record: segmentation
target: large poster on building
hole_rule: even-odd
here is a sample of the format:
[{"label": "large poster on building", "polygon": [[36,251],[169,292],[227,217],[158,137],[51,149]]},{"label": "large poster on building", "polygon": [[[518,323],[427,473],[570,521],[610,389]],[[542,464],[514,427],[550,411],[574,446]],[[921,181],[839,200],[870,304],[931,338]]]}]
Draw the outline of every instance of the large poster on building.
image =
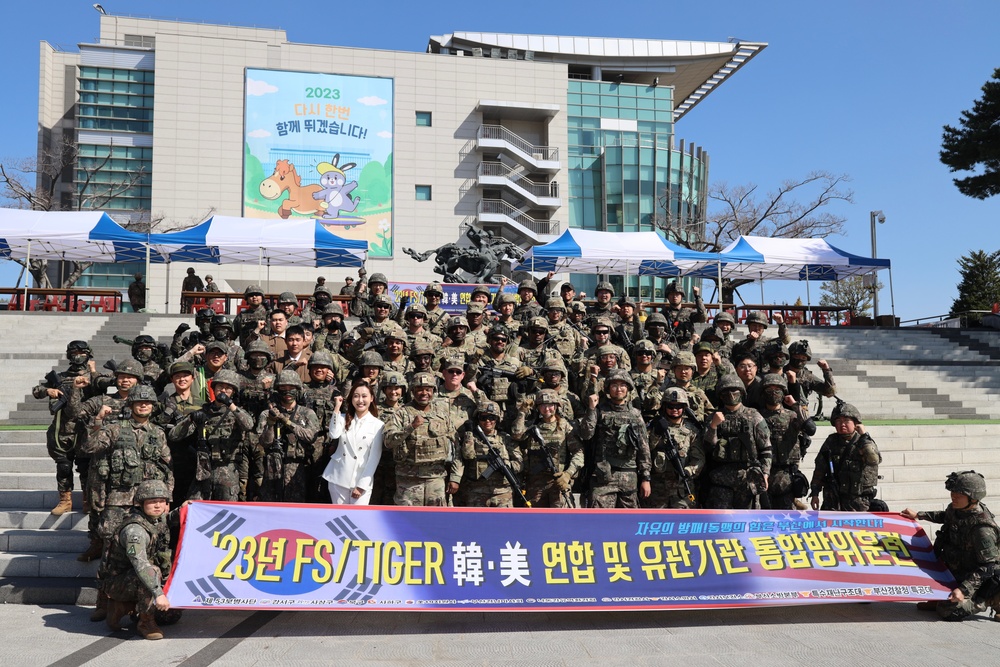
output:
[{"label": "large poster on building", "polygon": [[392,256],[393,79],[342,75],[255,69],[247,68],[245,82],[245,135],[243,216],[282,219],[314,217],[340,237],[368,240],[370,257]]}]

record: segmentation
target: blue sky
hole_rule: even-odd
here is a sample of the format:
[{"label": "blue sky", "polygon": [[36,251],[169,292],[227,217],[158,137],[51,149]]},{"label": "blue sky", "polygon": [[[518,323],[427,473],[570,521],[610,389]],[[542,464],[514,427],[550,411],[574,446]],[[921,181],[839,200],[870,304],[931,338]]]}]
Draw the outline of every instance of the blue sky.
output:
[{"label": "blue sky", "polygon": [[[964,197],[953,187],[951,174],[938,160],[942,124],[956,124],[961,110],[969,108],[1000,61],[996,27],[1000,22],[1000,4],[994,0],[944,3],[921,0],[901,3],[844,0],[836,3],[794,2],[608,2],[578,1],[475,3],[446,0],[430,3],[381,2],[375,15],[367,14],[365,4],[340,3],[338,11],[309,11],[309,3],[237,2],[107,0],[102,3],[109,13],[285,28],[290,41],[396,50],[425,50],[427,37],[459,30],[719,41],[732,37],[769,43],[767,49],[676,124],[677,137],[704,147],[711,154],[711,180],[755,184],[766,190],[816,169],[851,175],[856,204],[836,207],[849,218],[844,236],[829,238],[833,244],[862,256],[870,252],[869,210],[883,209],[888,221],[877,230],[879,255],[893,260],[896,314],[904,319],[947,313],[956,294],[957,258],[973,250],[1000,248],[995,227],[1000,215],[1000,198],[983,202]],[[38,42],[44,40],[66,47],[96,39],[99,17],[88,1],[58,0],[46,3],[17,3],[5,8],[0,37],[5,54],[6,103],[0,106],[0,159],[29,156],[36,148]],[[769,282],[764,289],[769,301],[805,300],[805,285]],[[12,284],[17,272],[0,271],[0,284]],[[888,287],[881,296],[880,309],[888,313]],[[745,298],[756,301],[760,294],[751,286]],[[275,12],[281,6],[297,8],[284,14]],[[818,285],[813,285],[812,300],[818,301]]]}]

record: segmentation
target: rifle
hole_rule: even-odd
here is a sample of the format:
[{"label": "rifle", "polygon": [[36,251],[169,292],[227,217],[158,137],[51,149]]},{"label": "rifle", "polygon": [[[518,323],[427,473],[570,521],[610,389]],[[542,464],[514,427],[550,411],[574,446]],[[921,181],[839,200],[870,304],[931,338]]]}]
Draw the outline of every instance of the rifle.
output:
[{"label": "rifle", "polygon": [[666,338],[678,344],[684,343],[693,337],[694,329],[693,323],[688,320],[678,320],[670,321],[668,318],[665,334]]},{"label": "rifle", "polygon": [[[761,478],[761,482],[760,487],[763,487],[766,477],[763,472],[762,466],[759,460],[757,451],[752,434],[744,432],[739,435],[741,443],[747,451],[748,457],[748,466],[747,473],[755,472],[759,474]],[[761,505],[761,509],[771,509],[770,500],[767,489],[762,488],[758,488],[756,495]]]},{"label": "rifle", "polygon": [[481,479],[488,479],[495,471],[500,471],[508,482],[513,492],[513,503],[515,507],[531,507],[530,503],[525,496],[517,479],[499,453],[492,445],[480,426],[476,424],[474,433],[487,447],[486,461],[488,462],[488,468],[481,474]]},{"label": "rifle", "polygon": [[[516,380],[516,374],[512,371],[501,369],[496,367],[492,359],[489,363],[485,364],[479,368],[476,380],[479,387],[492,399],[494,394],[495,382],[496,378],[505,378],[511,380]],[[509,397],[504,400],[510,400]]]},{"label": "rifle", "polygon": [[628,355],[631,356],[634,346],[634,342],[629,334],[626,324],[621,324],[616,329],[616,333],[619,339],[622,343],[621,347],[625,350]]},{"label": "rifle", "polygon": [[[156,346],[153,360],[162,368],[166,369],[169,365],[170,357],[170,348],[165,344],[159,342]],[[128,339],[117,335],[113,335],[112,340],[117,344],[127,345],[131,347],[134,343],[134,339]],[[106,363],[104,368],[110,368]]]},{"label": "rifle", "polygon": [[49,404],[50,414],[55,415],[64,408],[68,401],[68,392],[62,389],[63,381],[56,371],[52,370],[47,373],[44,379],[47,385],[51,388],[62,391],[62,395]]},{"label": "rifle", "polygon": [[[282,422],[276,422],[273,426],[275,435],[274,440],[265,450],[265,457],[271,457],[276,464],[275,469],[279,473],[276,480],[272,480],[271,484],[274,491],[274,497],[280,501],[284,501],[285,482],[284,478],[285,472],[285,453],[287,450],[287,440],[282,431]],[[278,412],[278,408],[273,403],[269,403],[269,409]]]},{"label": "rifle", "polygon": [[[544,456],[547,469],[553,475],[557,474],[554,460],[546,445],[546,443],[537,425],[535,425],[528,433],[540,445],[540,450]],[[575,508],[575,501],[569,489],[561,490],[561,494],[566,502],[568,507]]]},{"label": "rifle", "polygon": [[366,342],[362,351],[374,350],[380,354],[384,354],[386,350],[385,341],[385,334],[377,330],[372,320],[371,316],[367,315],[361,318],[361,320],[364,328],[370,328],[376,331],[372,335]]},{"label": "rifle", "polygon": [[669,429],[669,424],[663,416],[659,416],[654,425],[656,432],[662,436],[665,447],[663,446],[657,449],[665,452],[667,458],[673,466],[686,491],[686,498],[691,504],[695,503],[696,498],[694,493],[690,484],[692,477],[684,466],[680,456],[678,446]]}]

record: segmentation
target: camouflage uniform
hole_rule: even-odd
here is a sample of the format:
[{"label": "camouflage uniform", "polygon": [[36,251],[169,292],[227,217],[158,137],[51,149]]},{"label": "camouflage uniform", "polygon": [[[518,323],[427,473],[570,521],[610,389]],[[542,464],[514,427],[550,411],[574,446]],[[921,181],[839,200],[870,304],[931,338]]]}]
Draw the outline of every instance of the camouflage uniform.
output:
[{"label": "camouflage uniform", "polygon": [[311,465],[319,460],[321,446],[316,443],[319,432],[319,419],[314,411],[297,403],[290,412],[278,406],[279,415],[288,420],[287,424],[280,420],[274,423],[268,423],[269,410],[263,411],[258,417],[256,430],[258,441],[251,465],[251,471],[261,502],[307,502],[307,473]]},{"label": "camouflage uniform", "polygon": [[[479,426],[475,423],[462,430],[460,437],[461,444],[455,457],[448,465],[448,482],[457,483],[459,488],[455,496],[455,505],[469,507],[511,507],[513,503],[513,491],[502,471],[496,470],[484,478],[483,474],[490,469],[487,459],[487,445],[473,431]],[[516,476],[521,470],[521,451],[511,443],[510,437],[495,430],[490,436],[483,433],[493,450],[497,452],[504,463]],[[499,420],[500,414],[499,407],[491,401],[490,408]]]},{"label": "camouflage uniform", "polygon": [[243,494],[246,484],[243,460],[247,455],[245,435],[254,429],[253,416],[239,406],[235,411],[215,402],[202,408],[206,418],[203,424],[196,423],[194,416],[189,414],[170,430],[169,437],[170,441],[196,442],[196,464],[192,482],[185,494],[186,498],[193,500],[238,501]]},{"label": "camouflage uniform", "polygon": [[[447,472],[447,463],[453,459],[455,438],[460,424],[456,423],[455,415],[446,399],[433,398],[425,410],[411,402],[398,411],[386,425],[384,441],[386,446],[392,450],[396,467],[396,485],[395,504],[403,506],[442,506],[446,504],[445,483]],[[417,373],[410,384],[411,393],[417,386],[433,386],[434,378],[430,373]],[[416,415],[423,417],[424,421],[416,430],[411,426]]]},{"label": "camouflage uniform", "polygon": [[801,460],[801,451],[799,447],[799,437],[804,421],[797,412],[780,405],[774,411],[763,407],[759,410],[768,426],[773,457],[768,487],[771,509],[792,509],[796,496],[792,490],[792,476],[799,471]]},{"label": "camouflage uniform", "polygon": [[[533,507],[571,507],[569,492],[559,489],[556,476],[564,472],[568,473],[570,487],[584,465],[584,451],[576,428],[572,423],[557,415],[553,423],[526,423],[526,411],[518,411],[511,433],[524,449],[522,469],[526,496]],[[536,425],[544,443],[539,443],[531,432]],[[550,468],[546,450],[555,468]]]},{"label": "camouflage uniform", "polygon": [[163,593],[163,586],[170,574],[172,554],[169,545],[170,533],[167,514],[153,519],[144,514],[141,508],[133,506],[123,518],[120,529],[112,540],[105,565],[101,589],[110,599],[122,602],[136,602],[136,612],[141,613],[153,613],[155,599]]},{"label": "camouflage uniform", "polygon": [[[759,509],[759,493],[764,493],[763,484],[770,472],[771,456],[770,435],[766,422],[756,410],[741,404],[734,409],[724,408],[725,420],[716,428],[709,424],[705,429],[704,442],[707,457],[709,461],[707,498],[703,504],[708,509]],[[733,388],[743,385],[737,376],[726,376],[720,383],[718,392],[724,391],[727,382],[731,383]]]},{"label": "camouflage uniform", "polygon": [[[869,435],[856,431],[847,441],[837,433],[830,434],[816,455],[814,472],[811,481],[811,495],[815,497],[823,490],[822,510],[856,511],[864,512],[869,510],[870,503],[875,496],[878,477],[878,467],[882,460],[877,445]],[[835,488],[831,486],[829,477],[831,461],[834,469]]]},{"label": "camouflage uniform", "polygon": [[658,417],[649,432],[650,446],[652,459],[651,486],[651,494],[647,499],[640,499],[641,506],[650,508],[693,509],[696,504],[687,498],[687,490],[667,452],[671,447],[670,437],[676,447],[678,456],[689,476],[689,483],[693,493],[696,488],[697,480],[705,466],[705,455],[701,432],[697,425],[689,419],[682,418],[680,424],[673,424],[664,418]]},{"label": "camouflage uniform", "polygon": [[[394,498],[396,490],[396,474],[393,453],[390,449],[383,447],[379,463],[373,476],[373,482],[369,505],[391,506],[395,504]],[[378,418],[385,424],[391,423],[402,408],[402,403],[390,408],[380,404]]]}]

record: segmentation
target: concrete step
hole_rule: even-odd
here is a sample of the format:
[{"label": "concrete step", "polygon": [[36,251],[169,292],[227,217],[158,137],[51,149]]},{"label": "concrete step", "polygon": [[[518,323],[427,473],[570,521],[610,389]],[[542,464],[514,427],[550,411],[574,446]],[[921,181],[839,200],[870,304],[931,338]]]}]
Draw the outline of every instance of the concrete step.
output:
[{"label": "concrete step", "polygon": [[[59,503],[59,493],[55,488],[54,473],[51,477],[53,481],[51,490],[25,489],[0,489],[0,509],[9,510],[49,511]],[[82,510],[82,492],[78,490],[73,492],[73,510]]]},{"label": "concrete step", "polygon": [[0,443],[45,443],[46,439],[45,430],[41,429],[33,430],[0,430]]},{"label": "concrete step", "polygon": [[80,554],[88,548],[90,541],[85,531],[71,530],[19,529],[0,530],[0,552],[6,552],[11,554],[22,553],[61,553]]},{"label": "concrete step", "polygon": [[19,457],[7,456],[0,459],[0,473],[21,474],[27,473],[36,474],[53,474],[55,467],[53,461],[47,457]]},{"label": "concrete step", "polygon": [[0,577],[22,577],[43,578],[56,577],[60,578],[91,579],[96,577],[98,565],[96,561],[88,563],[83,563],[76,560],[77,553],[28,552],[16,553],[0,553]]},{"label": "concrete step", "polygon": [[54,466],[47,472],[18,473],[16,472],[0,472],[0,490],[57,490]]},{"label": "concrete step", "polygon": [[0,464],[5,457],[31,457],[44,458],[48,459],[47,448],[44,442],[29,443],[0,443]]},{"label": "concrete step", "polygon": [[11,576],[0,578],[0,604],[60,605],[95,606],[97,597],[96,581],[85,577],[80,578],[58,577],[39,578],[35,577]]},{"label": "concrete step", "polygon": [[47,510],[0,509],[0,529],[24,529],[54,531],[87,531],[88,516],[81,511],[74,511],[58,516],[54,516]]}]

